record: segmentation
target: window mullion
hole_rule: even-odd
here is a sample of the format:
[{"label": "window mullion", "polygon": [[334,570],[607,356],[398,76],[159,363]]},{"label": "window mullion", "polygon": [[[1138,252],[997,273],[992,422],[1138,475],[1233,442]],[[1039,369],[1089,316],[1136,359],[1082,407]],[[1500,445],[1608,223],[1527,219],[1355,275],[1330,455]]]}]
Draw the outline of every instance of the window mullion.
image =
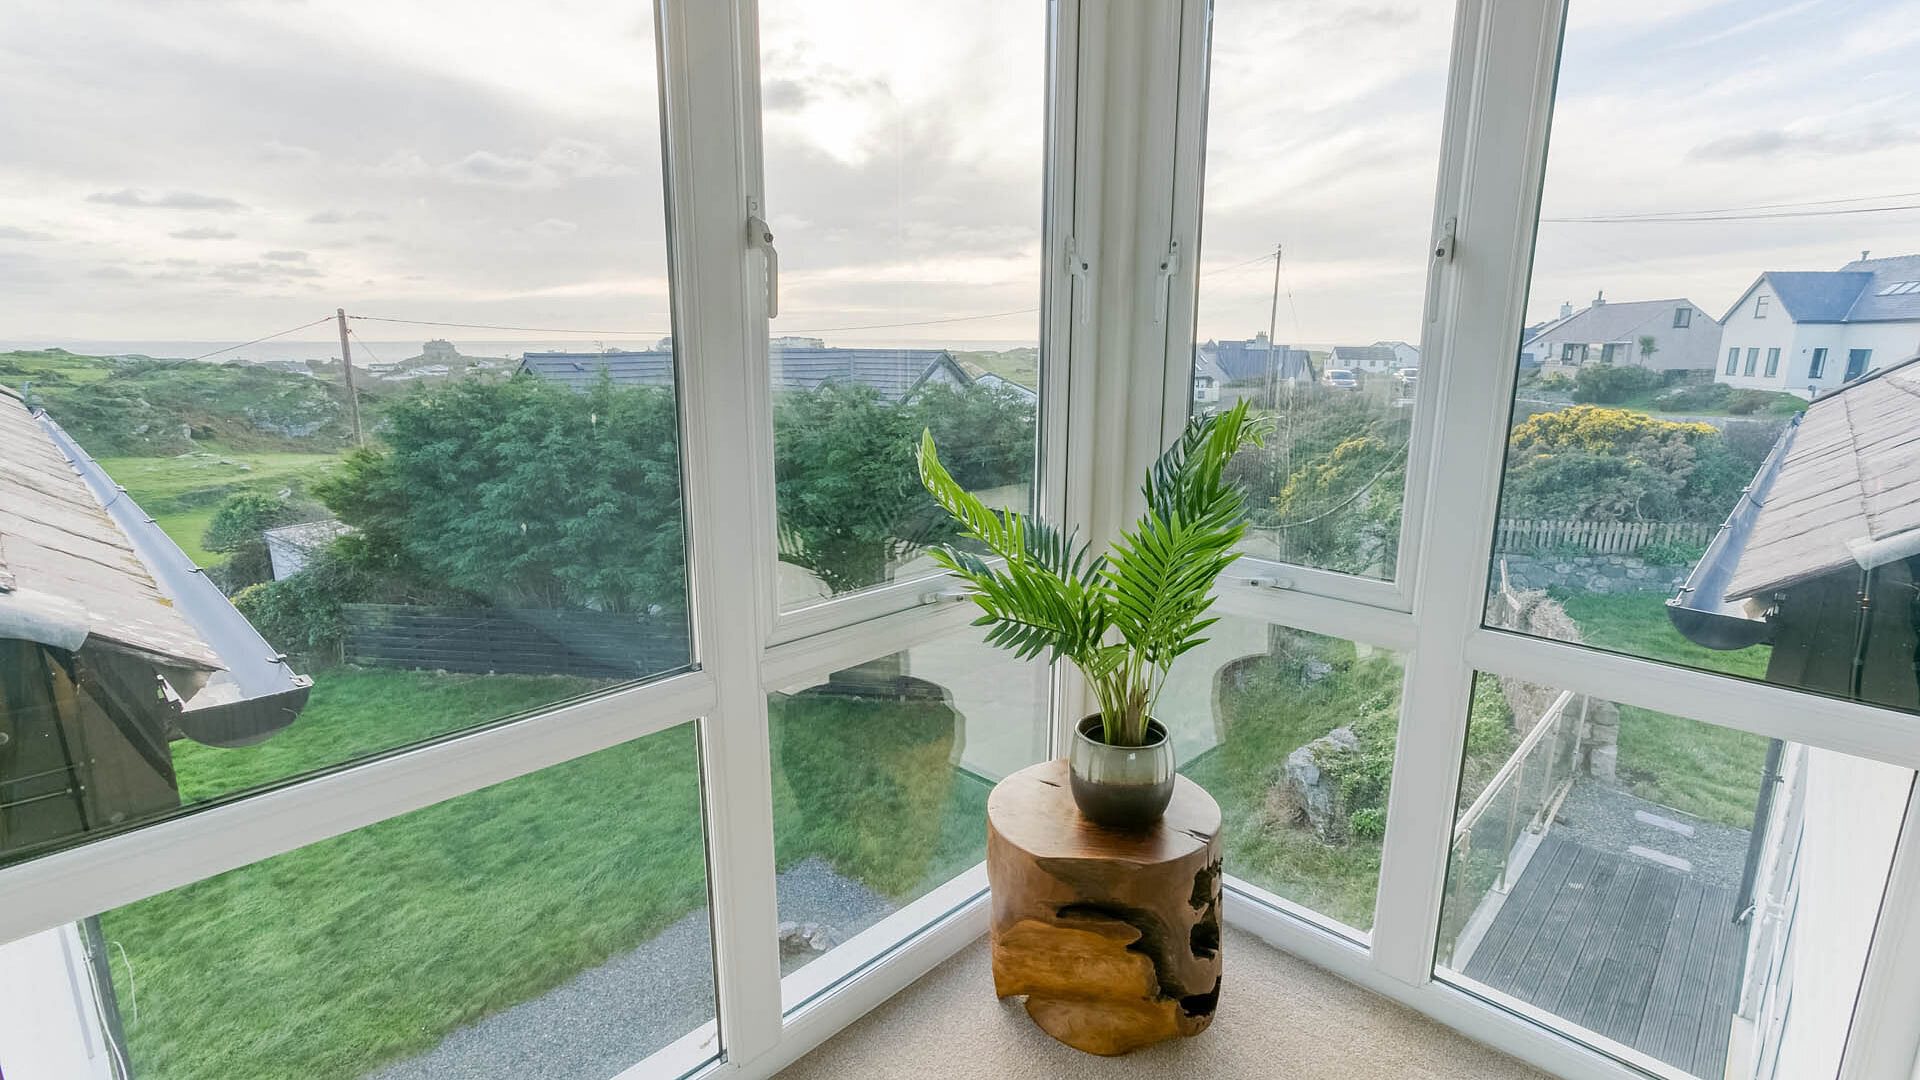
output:
[{"label": "window mullion", "polygon": [[1436,218],[1457,217],[1455,250],[1434,281],[1440,334],[1429,392],[1437,391],[1435,442],[1427,467],[1431,504],[1448,508],[1423,520],[1414,602],[1416,641],[1408,663],[1390,796],[1373,941],[1376,965],[1398,979],[1417,984],[1430,978],[1473,673],[1463,647],[1478,623],[1486,586],[1487,558],[1496,510],[1505,425],[1542,173],[1562,10],[1559,6],[1509,0],[1463,0],[1457,17],[1445,143],[1459,147],[1460,176],[1440,189],[1460,192],[1459,201]]}]

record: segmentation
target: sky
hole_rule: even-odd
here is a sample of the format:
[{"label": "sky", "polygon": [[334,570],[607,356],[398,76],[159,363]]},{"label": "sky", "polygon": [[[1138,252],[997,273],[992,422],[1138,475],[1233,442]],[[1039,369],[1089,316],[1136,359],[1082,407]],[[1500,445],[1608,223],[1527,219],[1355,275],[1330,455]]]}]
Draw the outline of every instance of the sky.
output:
[{"label": "sky", "polygon": [[[450,0],[8,0],[0,19],[0,341],[241,341],[318,319],[340,306],[360,315],[506,326],[580,330],[582,342],[646,345],[669,331],[653,24],[647,3],[577,0],[492,5]],[[783,261],[781,334],[813,334],[841,344],[1033,343],[1038,333],[1046,21],[1040,0],[760,0],[767,201]],[[1244,337],[1268,325],[1274,244],[1285,248],[1277,336],[1311,344],[1418,338],[1453,9],[1436,0],[1217,0],[1201,262],[1200,337]],[[1543,216],[1588,217],[1850,199],[1920,190],[1920,3],[1861,0],[1574,0],[1563,58]],[[1528,314],[1539,319],[1567,300],[1687,297],[1717,314],[1763,269],[1832,269],[1859,252],[1920,253],[1920,211],[1695,223],[1543,222]],[[363,325],[366,338],[514,339],[520,332],[387,324]],[[1920,202],[1912,198],[1825,204],[1820,210]],[[291,336],[324,343],[323,325]]]}]

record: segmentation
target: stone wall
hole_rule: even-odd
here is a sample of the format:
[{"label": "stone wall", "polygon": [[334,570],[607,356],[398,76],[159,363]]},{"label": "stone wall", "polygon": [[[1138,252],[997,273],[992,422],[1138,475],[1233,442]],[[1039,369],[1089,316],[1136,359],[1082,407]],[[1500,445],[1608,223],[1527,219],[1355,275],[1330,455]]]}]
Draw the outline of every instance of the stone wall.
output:
[{"label": "stone wall", "polygon": [[[1673,592],[1684,582],[1691,568],[1686,565],[1649,564],[1646,560],[1630,555],[1567,555],[1502,553],[1495,558],[1505,560],[1508,577],[1514,589],[1564,589],[1588,593]],[[1491,587],[1500,587],[1497,561]]]}]

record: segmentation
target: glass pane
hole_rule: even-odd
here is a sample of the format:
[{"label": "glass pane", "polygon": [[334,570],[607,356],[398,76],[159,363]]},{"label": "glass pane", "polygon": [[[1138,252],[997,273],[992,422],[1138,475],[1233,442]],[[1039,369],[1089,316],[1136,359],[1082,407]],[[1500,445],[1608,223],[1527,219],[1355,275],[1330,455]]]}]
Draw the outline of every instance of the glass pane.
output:
[{"label": "glass pane", "polygon": [[[99,0],[78,4],[10,4],[0,16],[8,108],[0,119],[0,266],[20,271],[0,293],[1,621],[0,662],[0,863],[212,799],[674,669],[688,664],[678,433],[669,332],[654,45],[647,13],[590,4],[469,7],[424,0],[314,10],[298,5],[211,5],[184,22],[148,3]],[[635,336],[565,327],[653,326]],[[262,58],[298,77],[263,77]]]},{"label": "glass pane", "polygon": [[[1451,36],[1450,5],[1414,5],[1385,17],[1375,6],[1353,0],[1316,5],[1312,19],[1279,0],[1222,0],[1213,10],[1193,408],[1205,412],[1248,399],[1276,425],[1266,448],[1243,451],[1234,470],[1251,491],[1247,553],[1371,578],[1392,579],[1396,573],[1409,432],[1419,378],[1430,234]],[[1369,58],[1363,65],[1348,62],[1358,49]]]},{"label": "glass pane", "polygon": [[878,0],[767,0],[759,5],[766,203],[780,258],[779,314],[771,323],[770,365],[774,405],[780,605],[792,608],[936,570],[924,550],[954,537],[951,524],[922,491],[913,462],[920,433],[931,428],[956,479],[996,506],[1028,507],[1034,466],[1038,377],[1048,4],[1025,0],[902,5]]},{"label": "glass pane", "polygon": [[[673,1052],[688,1065],[713,1055],[714,993],[696,740],[689,724],[389,820],[0,947],[0,1051],[9,1077],[167,1077],[176,1080],[306,1080],[310,1078],[545,1077],[603,1080],[695,1032]],[[24,1036],[12,1023],[33,1016],[37,1030]]]},{"label": "glass pane", "polygon": [[[768,697],[773,747],[777,885],[783,970],[791,974],[984,859],[986,796],[998,779],[1046,757],[1048,672],[1043,664],[1020,662],[969,632],[895,653]],[[888,942],[850,952],[869,957]],[[788,1007],[799,1004],[790,981]]]},{"label": "glass pane", "polygon": [[1440,976],[1509,1005],[1621,1058],[1663,1074],[1653,1062],[1702,1078],[1833,1076],[1845,1038],[1914,773],[1908,770],[1484,673],[1477,677],[1440,934]]},{"label": "glass pane", "polygon": [[1403,674],[1402,657],[1370,646],[1238,617],[1224,617],[1208,631],[1208,642],[1183,656],[1171,671],[1156,712],[1173,733],[1179,770],[1209,791],[1220,804],[1225,822],[1225,871],[1362,932],[1372,927]]},{"label": "glass pane", "polygon": [[1721,59],[1842,40],[1877,43],[1848,53],[1854,86],[1904,83],[1920,56],[1920,42],[1879,30],[1899,17],[1891,6],[1771,1],[1749,5],[1734,25],[1698,9],[1621,19],[1615,5],[1577,0],[1569,8],[1496,538],[1494,577],[1563,603],[1567,622],[1535,626],[1494,590],[1488,624],[1911,711],[1920,709],[1915,673],[1914,538],[1920,523],[1920,441],[1915,440],[1920,368],[1898,366],[1920,347],[1920,298],[1900,290],[1920,273],[1920,224],[1863,177],[1907,175],[1920,166],[1920,148],[1877,134],[1909,117],[1892,99],[1859,98],[1796,64],[1722,64]]}]

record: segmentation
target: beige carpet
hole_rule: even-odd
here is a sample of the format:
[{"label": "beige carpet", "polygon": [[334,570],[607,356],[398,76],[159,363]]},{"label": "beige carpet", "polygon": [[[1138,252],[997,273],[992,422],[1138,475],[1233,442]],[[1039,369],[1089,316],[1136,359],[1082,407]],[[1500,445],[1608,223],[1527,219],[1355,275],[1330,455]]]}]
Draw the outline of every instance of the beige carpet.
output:
[{"label": "beige carpet", "polygon": [[1238,931],[1227,931],[1223,996],[1213,1025],[1198,1037],[1164,1043],[1121,1058],[1099,1058],[1064,1047],[1035,1028],[1018,1002],[994,999],[985,942],[975,943],[780,1074],[786,1080],[902,1077],[917,1080],[1025,1077],[1065,1080],[1160,1077],[1194,1078],[1283,1077],[1293,1080],[1541,1080],[1541,1073]]}]

